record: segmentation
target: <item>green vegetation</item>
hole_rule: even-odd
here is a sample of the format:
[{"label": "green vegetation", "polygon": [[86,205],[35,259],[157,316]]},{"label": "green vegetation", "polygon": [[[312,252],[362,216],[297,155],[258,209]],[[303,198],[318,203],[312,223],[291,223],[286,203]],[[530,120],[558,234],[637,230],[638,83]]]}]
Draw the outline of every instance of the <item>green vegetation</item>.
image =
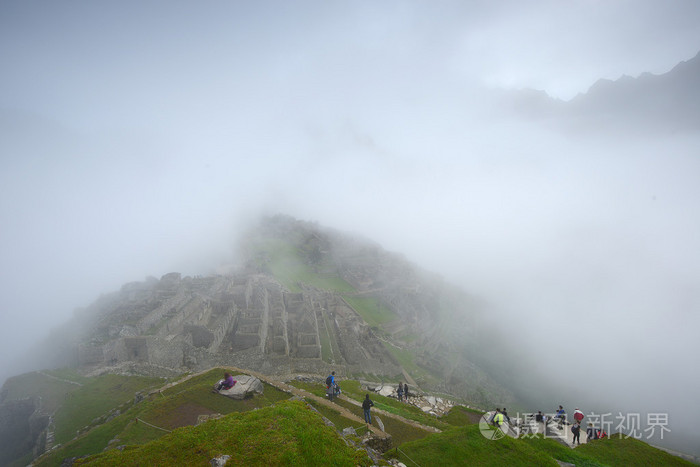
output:
[{"label": "green vegetation", "polygon": [[68,394],[78,389],[79,385],[68,382],[57,380],[39,372],[32,372],[10,378],[4,383],[5,398],[8,400],[17,400],[29,397],[40,396],[42,400],[42,404],[45,409],[50,412],[55,411],[61,404]]},{"label": "green vegetation", "polygon": [[[240,400],[226,398],[210,391],[213,382],[220,378],[224,369],[214,369],[201,375],[192,377],[161,392],[155,391],[136,404],[133,400],[134,391],[154,383],[163,384],[159,379],[106,375],[94,378],[84,378],[69,371],[52,372],[53,376],[81,383],[83,386],[62,382],[72,387],[58,411],[71,422],[56,420],[64,426],[91,426],[81,435],[33,462],[38,466],[58,466],[65,458],[91,455],[77,463],[88,465],[207,465],[209,460],[220,455],[230,455],[229,465],[370,465],[365,452],[348,446],[335,431],[352,426],[360,436],[366,433],[366,427],[312,398],[305,401],[289,401],[289,394],[265,384],[264,394]],[[507,438],[490,440],[480,434],[478,422],[482,412],[461,406],[454,407],[450,413],[438,419],[393,398],[370,394],[374,403],[373,426],[380,417],[395,448],[385,454],[386,458],[397,458],[407,465],[527,465],[557,465],[556,461],[587,467],[614,465],[692,465],[687,462],[637,440],[617,437],[601,440],[572,449],[552,439],[539,437]],[[335,405],[361,417],[362,411],[358,404],[366,394],[357,380],[342,380],[343,395],[352,400],[337,399]],[[40,383],[42,378],[50,378],[62,392],[66,389],[58,381],[39,373],[23,375],[5,388],[17,396],[17,384]],[[325,385],[321,382],[291,381],[292,385],[306,390],[320,397],[325,397]],[[423,424],[439,428],[443,433],[433,433],[391,416],[379,413],[378,409]],[[196,426],[198,415],[223,414],[224,418],[208,421]],[[321,415],[334,423],[335,429],[324,425]],[[28,455],[13,465],[32,462]],[[103,452],[105,448],[117,446],[122,449]]]},{"label": "green vegetation", "polygon": [[435,383],[439,382],[439,378],[433,374],[427,369],[418,365],[415,361],[415,353],[409,350],[400,348],[385,341],[384,346],[394,357],[405,371],[409,373],[418,383],[426,382]]},{"label": "green vegetation", "polygon": [[[322,356],[324,351],[323,345],[324,339],[328,339],[326,341],[328,346],[325,350],[326,357],[323,357],[326,362],[330,363],[334,360],[334,355],[341,355],[340,349],[339,349],[337,341],[333,338],[334,334],[328,331],[333,328],[332,321],[329,317],[327,312],[325,310],[321,312],[323,319],[325,330],[326,331],[321,333],[322,349]],[[328,360],[325,360],[327,356]]]},{"label": "green vegetation", "polygon": [[292,292],[300,292],[299,283],[305,283],[321,289],[332,290],[340,292],[352,292],[356,291],[351,285],[336,275],[332,274],[324,274],[315,272],[313,268],[308,265],[299,249],[286,241],[269,239],[265,240],[258,240],[254,246],[256,259],[260,268],[271,273]]},{"label": "green vegetation", "polygon": [[[63,458],[100,453],[113,439],[120,444],[142,444],[159,438],[176,428],[195,424],[199,415],[241,413],[272,405],[289,397],[286,393],[266,384],[262,395],[241,400],[234,400],[211,392],[212,384],[221,377],[224,369],[215,369],[189,379],[166,390],[154,393],[141,402],[127,408],[111,420],[93,428],[77,438],[66,443],[42,458],[36,465],[60,465]],[[66,418],[82,419],[80,404],[70,404],[70,410],[64,409]],[[88,392],[87,397],[103,402],[103,397]],[[113,375],[106,375],[110,381],[114,378],[122,378],[127,381],[139,377],[117,377]],[[150,427],[142,422],[157,426],[162,429]],[[84,426],[76,422],[71,425]],[[80,402],[80,398],[75,398],[75,402]],[[122,388],[130,387],[123,383]]]},{"label": "green vegetation", "polygon": [[693,464],[685,460],[661,450],[653,447],[643,442],[633,438],[626,438],[619,435],[613,435],[610,439],[597,441],[580,446],[575,451],[580,454],[590,456],[603,463],[610,465],[650,465],[669,466],[680,465],[687,466]]},{"label": "green vegetation", "polygon": [[507,465],[511,466],[528,465],[557,466],[556,461],[549,456],[518,440],[506,437],[497,441],[490,440],[481,435],[478,425],[467,425],[404,444],[397,450],[392,450],[384,457],[396,457],[407,465],[439,465],[444,466],[455,465]]},{"label": "green vegetation", "polygon": [[77,463],[77,465],[133,466],[142,465],[209,465],[210,459],[223,455],[231,455],[227,465],[337,465],[342,466],[369,465],[370,461],[365,452],[351,448],[338,436],[333,428],[324,426],[320,415],[299,401],[286,401],[270,407],[237,416],[229,416],[219,420],[213,420],[196,427],[185,427],[143,446],[122,450],[112,450]]},{"label": "green vegetation", "polygon": [[381,325],[391,322],[399,317],[391,310],[374,297],[360,297],[345,295],[343,295],[343,299],[372,327],[381,327]]},{"label": "green vegetation", "polygon": [[55,438],[57,443],[64,443],[76,436],[76,431],[90,425],[92,421],[120,405],[133,399],[135,393],[162,383],[162,378],[128,377],[108,374],[93,378],[65,396],[61,406],[57,411],[54,418],[56,427],[55,432]]},{"label": "green vegetation", "polygon": [[441,421],[453,426],[463,426],[471,424],[478,423],[484,412],[472,409],[462,406],[454,406],[447,414],[440,418]]}]

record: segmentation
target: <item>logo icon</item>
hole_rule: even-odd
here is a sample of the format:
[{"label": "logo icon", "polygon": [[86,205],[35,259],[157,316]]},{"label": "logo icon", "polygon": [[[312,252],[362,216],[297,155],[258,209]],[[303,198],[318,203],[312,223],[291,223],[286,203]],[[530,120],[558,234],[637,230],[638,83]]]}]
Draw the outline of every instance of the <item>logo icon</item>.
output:
[{"label": "logo icon", "polygon": [[493,422],[489,422],[490,419],[494,412],[488,412],[482,416],[479,422],[479,429],[482,435],[486,438],[492,440],[498,440],[506,436],[504,429],[508,429],[504,426],[502,427]]}]

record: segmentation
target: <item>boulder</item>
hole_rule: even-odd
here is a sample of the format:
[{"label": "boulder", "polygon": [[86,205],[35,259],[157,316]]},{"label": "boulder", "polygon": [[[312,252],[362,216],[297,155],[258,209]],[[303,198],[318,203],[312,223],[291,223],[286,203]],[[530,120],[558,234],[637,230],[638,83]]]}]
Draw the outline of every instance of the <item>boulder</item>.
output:
[{"label": "boulder", "polygon": [[389,385],[383,385],[382,387],[378,389],[378,393],[383,396],[388,397],[395,394],[395,389],[393,386]]},{"label": "boulder", "polygon": [[210,465],[214,467],[222,467],[226,465],[231,456],[229,455],[223,455],[218,457],[217,457],[210,460]]},{"label": "boulder", "polygon": [[258,378],[247,375],[234,375],[233,378],[237,383],[230,389],[226,390],[220,390],[219,394],[235,399],[242,399],[255,393],[262,394],[264,389],[262,382]]},{"label": "boulder", "polygon": [[392,448],[392,438],[390,435],[386,437],[381,437],[373,434],[370,432],[363,438],[362,442],[373,449],[380,452],[385,452]]}]

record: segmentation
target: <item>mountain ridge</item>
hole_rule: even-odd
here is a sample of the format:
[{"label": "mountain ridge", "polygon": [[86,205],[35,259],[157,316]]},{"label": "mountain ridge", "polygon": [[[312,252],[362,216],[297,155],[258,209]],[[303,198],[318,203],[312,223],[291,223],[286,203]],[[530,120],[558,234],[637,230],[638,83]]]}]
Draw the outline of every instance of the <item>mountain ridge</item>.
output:
[{"label": "mountain ridge", "polygon": [[529,89],[507,92],[502,98],[503,105],[521,117],[540,120],[545,119],[552,121],[555,127],[566,131],[587,130],[614,132],[619,131],[625,135],[632,132],[640,136],[647,134],[668,134],[700,131],[700,94],[696,85],[700,80],[700,52],[693,57],[679,63],[667,72],[659,74],[645,72],[636,77],[624,75],[615,80],[599,79],[586,90],[567,101],[550,97],[546,92]]}]

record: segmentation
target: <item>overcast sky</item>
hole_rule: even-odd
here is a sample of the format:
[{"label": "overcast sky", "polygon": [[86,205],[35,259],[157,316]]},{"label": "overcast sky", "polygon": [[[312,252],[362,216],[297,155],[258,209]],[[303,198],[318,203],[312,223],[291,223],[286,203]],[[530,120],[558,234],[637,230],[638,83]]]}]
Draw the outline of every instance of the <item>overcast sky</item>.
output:
[{"label": "overcast sky", "polygon": [[[362,234],[509,310],[503,328],[564,334],[585,344],[614,342],[605,376],[632,367],[630,380],[643,385],[649,370],[679,384],[657,387],[647,401],[669,393],[684,404],[700,389],[696,368],[700,264],[700,192],[697,136],[681,135],[644,141],[564,136],[531,122],[494,116],[486,90],[533,88],[565,101],[585,91],[598,79],[664,73],[700,51],[700,1],[528,1],[380,2],[77,2],[3,1],[0,5],[0,292],[0,354],[8,356],[104,293],[116,290],[124,283],[174,271],[202,275],[231,260],[233,236],[245,220],[261,212],[282,213]],[[600,361],[562,351],[544,367],[565,366],[585,378],[599,377]],[[15,370],[6,356],[0,376]]]}]

